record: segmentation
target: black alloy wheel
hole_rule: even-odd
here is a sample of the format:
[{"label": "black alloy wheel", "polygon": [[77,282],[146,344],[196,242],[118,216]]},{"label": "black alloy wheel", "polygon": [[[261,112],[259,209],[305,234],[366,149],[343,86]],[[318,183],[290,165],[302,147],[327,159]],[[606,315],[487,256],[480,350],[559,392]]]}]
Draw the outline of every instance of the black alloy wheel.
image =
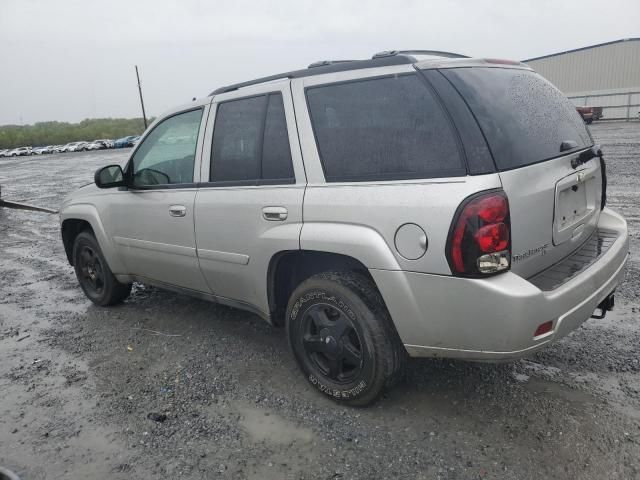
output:
[{"label": "black alloy wheel", "polygon": [[323,375],[338,383],[345,384],[351,382],[361,374],[363,359],[363,346],[360,338],[353,324],[346,314],[335,306],[327,304],[314,304],[303,315],[303,344],[307,357],[320,371]]},{"label": "black alloy wheel", "polygon": [[372,403],[388,388],[394,385],[400,377],[406,357],[406,351],[395,329],[381,296],[371,278],[362,273],[349,271],[319,273],[305,280],[292,292],[287,306],[286,325],[289,342],[297,363],[311,386],[336,401],[353,406],[363,406]]},{"label": "black alloy wheel", "polygon": [[104,289],[104,271],[100,259],[89,245],[83,245],[80,250],[79,255],[80,262],[79,267],[86,285],[90,287],[96,295],[101,295]]},{"label": "black alloy wheel", "polygon": [[74,240],[72,257],[76,276],[81,287],[87,297],[95,304],[101,306],[115,305],[127,298],[131,291],[132,283],[120,283],[111,270],[94,235],[89,231],[82,231]]}]

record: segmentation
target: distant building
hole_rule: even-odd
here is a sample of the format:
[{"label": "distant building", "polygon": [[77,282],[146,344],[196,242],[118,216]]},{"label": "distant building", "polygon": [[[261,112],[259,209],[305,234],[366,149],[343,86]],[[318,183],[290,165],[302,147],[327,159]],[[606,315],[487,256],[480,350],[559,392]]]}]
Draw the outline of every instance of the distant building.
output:
[{"label": "distant building", "polygon": [[602,106],[604,119],[637,119],[640,108],[640,38],[629,38],[529,59],[523,61],[549,80],[568,96],[578,106]]}]

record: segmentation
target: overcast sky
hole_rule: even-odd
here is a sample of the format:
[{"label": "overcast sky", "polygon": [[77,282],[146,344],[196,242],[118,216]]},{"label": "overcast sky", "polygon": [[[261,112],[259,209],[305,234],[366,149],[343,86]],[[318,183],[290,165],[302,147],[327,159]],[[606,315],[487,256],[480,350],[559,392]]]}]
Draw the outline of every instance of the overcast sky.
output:
[{"label": "overcast sky", "polygon": [[207,94],[217,86],[302,67],[321,59],[366,58],[378,51],[393,49],[439,49],[477,56],[522,59],[613,40],[640,36],[640,0],[507,0],[397,1],[299,0],[261,1],[171,0],[0,0],[0,124],[20,124],[51,120],[72,121],[100,117],[131,117],[140,115],[134,68],[139,65],[148,115],[156,115],[173,106]]}]

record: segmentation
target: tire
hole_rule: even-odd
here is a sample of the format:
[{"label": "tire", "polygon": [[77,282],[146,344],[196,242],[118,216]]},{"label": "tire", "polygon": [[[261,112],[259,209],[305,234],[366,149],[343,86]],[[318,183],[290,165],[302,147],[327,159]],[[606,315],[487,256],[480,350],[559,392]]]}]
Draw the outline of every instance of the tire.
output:
[{"label": "tire", "polygon": [[373,282],[363,275],[352,272],[329,272],[313,276],[300,284],[292,294],[287,307],[286,326],[289,343],[297,362],[310,384],[321,392],[339,402],[353,406],[365,406],[376,400],[386,388],[393,386],[400,377],[407,355],[380,295]]},{"label": "tire", "polygon": [[73,250],[74,267],[77,279],[84,293],[93,303],[99,306],[111,306],[122,302],[130,295],[132,284],[122,284],[115,277],[109,267],[97,241],[92,233],[83,230],[75,239]]}]

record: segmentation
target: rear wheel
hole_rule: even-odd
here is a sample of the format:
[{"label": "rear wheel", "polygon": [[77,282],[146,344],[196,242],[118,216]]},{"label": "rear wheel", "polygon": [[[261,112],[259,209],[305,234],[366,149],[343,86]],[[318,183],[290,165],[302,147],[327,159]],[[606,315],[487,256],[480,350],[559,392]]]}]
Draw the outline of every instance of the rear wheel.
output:
[{"label": "rear wheel", "polygon": [[112,273],[93,234],[84,231],[77,236],[74,243],[73,254],[75,272],[79,283],[86,296],[95,304],[101,306],[108,306],[120,303],[130,295],[132,285],[120,283]]},{"label": "rear wheel", "polygon": [[363,406],[371,403],[388,387],[395,383],[399,377],[406,357],[406,352],[395,330],[381,297],[374,284],[367,277],[351,272],[335,272],[315,275],[302,283],[292,294],[287,310],[287,330],[290,344],[296,359],[307,379],[315,388],[337,401],[354,406]]}]

